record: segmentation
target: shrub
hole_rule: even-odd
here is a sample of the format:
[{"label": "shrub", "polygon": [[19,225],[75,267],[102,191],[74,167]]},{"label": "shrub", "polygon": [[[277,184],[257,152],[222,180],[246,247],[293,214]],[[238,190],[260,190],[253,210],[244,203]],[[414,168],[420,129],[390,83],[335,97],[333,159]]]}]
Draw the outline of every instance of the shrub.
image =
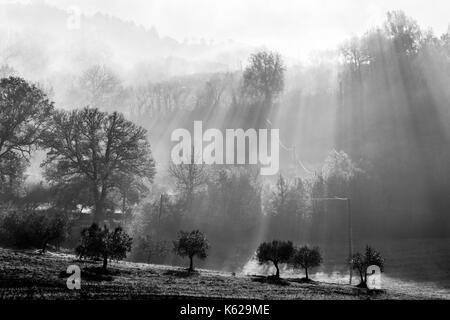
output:
[{"label": "shrub", "polygon": [[207,253],[209,249],[209,244],[204,234],[197,230],[196,231],[188,232],[180,231],[179,233],[178,240],[173,242],[174,246],[174,252],[178,255],[182,257],[189,257],[190,261],[189,272],[194,271],[193,262],[194,255],[201,259],[205,259],[207,257]]},{"label": "shrub", "polygon": [[70,229],[69,222],[67,215],[56,210],[50,209],[50,210],[23,212],[12,212],[5,215],[1,222],[2,236],[2,242],[8,246],[26,249],[31,248],[38,248],[45,252],[49,244],[59,246],[67,237]]},{"label": "shrub", "polygon": [[260,264],[265,264],[269,262],[273,263],[276,269],[276,273],[275,278],[278,279],[280,278],[279,263],[288,263],[291,259],[294,253],[294,249],[293,245],[291,241],[286,242],[284,241],[273,241],[271,242],[262,243],[259,247],[257,251],[257,258]]},{"label": "shrub", "polygon": [[81,234],[81,244],[76,249],[76,253],[80,258],[103,259],[103,271],[107,270],[108,259],[122,260],[122,259],[126,258],[126,254],[131,250],[132,242],[132,238],[127,235],[120,227],[116,228],[114,231],[110,232],[106,226],[102,230],[97,224],[93,224],[92,226],[83,230]]},{"label": "shrub", "polygon": [[295,268],[299,267],[305,270],[305,276],[306,280],[309,280],[308,270],[311,268],[318,267],[320,266],[323,260],[320,251],[318,247],[312,248],[312,249],[306,246],[296,249],[293,258],[293,264]]}]

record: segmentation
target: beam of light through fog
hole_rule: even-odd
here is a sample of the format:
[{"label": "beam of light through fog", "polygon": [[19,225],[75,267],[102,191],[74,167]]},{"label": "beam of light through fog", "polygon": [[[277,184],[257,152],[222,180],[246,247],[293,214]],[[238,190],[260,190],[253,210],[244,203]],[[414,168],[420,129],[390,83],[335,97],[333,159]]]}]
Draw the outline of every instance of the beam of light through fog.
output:
[{"label": "beam of light through fog", "polygon": [[[131,0],[38,0],[66,9],[72,6],[78,6],[86,15],[100,12],[121,18],[149,28],[154,26],[162,36],[168,36],[180,41],[198,41],[202,39],[222,42],[230,39],[255,46],[265,46],[276,49],[286,56],[295,57],[307,57],[310,53],[318,50],[333,49],[352,34],[361,34],[373,27],[381,24],[385,17],[385,13],[390,10],[402,10],[417,19],[420,25],[431,28],[439,35],[448,28],[448,14],[450,10],[450,2],[446,0],[427,1],[423,0],[339,0],[280,0],[226,0]],[[0,2],[15,2],[8,0],[0,0]],[[19,2],[32,2],[32,0]]]}]

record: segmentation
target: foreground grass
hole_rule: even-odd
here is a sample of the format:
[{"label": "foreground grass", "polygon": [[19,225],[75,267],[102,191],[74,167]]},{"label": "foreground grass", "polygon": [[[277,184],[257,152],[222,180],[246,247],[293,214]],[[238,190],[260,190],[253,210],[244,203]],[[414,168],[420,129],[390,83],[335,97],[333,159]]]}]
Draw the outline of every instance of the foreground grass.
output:
[{"label": "foreground grass", "polygon": [[[90,300],[103,299],[177,299],[181,298],[234,299],[307,300],[332,299],[336,300],[365,299],[418,299],[416,296],[383,291],[377,292],[370,292],[350,286],[321,283],[302,283],[296,279],[287,279],[280,282],[274,282],[262,277],[236,276],[226,273],[200,269],[198,273],[190,274],[181,268],[123,262],[110,264],[110,272],[106,276],[96,272],[98,265],[92,263],[77,261],[74,256],[48,253],[44,255],[31,252],[14,251],[0,248],[0,299],[86,299]],[[82,273],[81,291],[69,291],[66,286],[66,268],[72,264],[80,266]]]}]

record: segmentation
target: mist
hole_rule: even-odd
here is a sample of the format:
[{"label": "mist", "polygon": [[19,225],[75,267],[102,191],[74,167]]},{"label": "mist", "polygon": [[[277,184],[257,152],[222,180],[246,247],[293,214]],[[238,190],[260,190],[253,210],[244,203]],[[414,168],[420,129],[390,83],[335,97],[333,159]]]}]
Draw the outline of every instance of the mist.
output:
[{"label": "mist", "polygon": [[[347,273],[348,207],[342,203],[316,199],[351,198],[352,229],[355,250],[363,250],[366,244],[375,243],[392,261],[391,278],[427,281],[449,288],[450,283],[444,272],[449,268],[450,206],[450,111],[450,36],[449,21],[431,21],[428,10],[418,10],[409,2],[399,1],[400,11],[384,2],[376,8],[347,1],[333,14],[305,4],[300,8],[322,17],[322,21],[306,21],[305,25],[317,25],[315,32],[302,30],[302,23],[257,30],[264,23],[239,11],[233,19],[218,17],[223,29],[230,23],[237,29],[228,32],[200,23],[211,20],[199,13],[194,25],[184,11],[178,18],[191,27],[183,33],[179,26],[173,29],[156,17],[154,23],[137,14],[134,6],[121,13],[118,4],[101,13],[102,2],[80,3],[79,25],[70,29],[67,24],[74,15],[60,1],[28,3],[0,3],[0,78],[17,76],[37,84],[59,109],[69,111],[89,106],[105,112],[120,112],[128,120],[146,129],[157,171],[154,180],[145,185],[149,192],[128,203],[114,193],[107,204],[112,213],[131,212],[123,226],[136,239],[129,260],[133,261],[181,265],[183,261],[165,249],[179,230],[200,229],[208,238],[214,251],[201,267],[253,274],[272,271],[256,266],[254,256],[259,243],[276,239],[321,246],[328,261],[318,272],[324,277]],[[174,168],[170,157],[173,146],[171,135],[174,130],[184,128],[192,132],[194,121],[202,121],[204,129],[255,128],[280,130],[280,171],[271,177],[261,176],[257,165],[212,165],[195,169],[197,181],[188,186],[183,181],[183,168]],[[283,63],[283,85],[262,97],[247,93],[252,57],[260,52],[268,52]],[[46,155],[45,150],[39,148],[32,156],[21,187],[16,190],[19,198],[31,193],[40,184],[44,189],[52,186],[41,165]],[[272,12],[273,3],[261,13],[262,18],[273,14],[279,23],[294,3],[289,2],[282,10]],[[86,214],[66,242],[72,248],[79,240],[79,232],[91,217]],[[365,9],[353,21],[346,23],[339,19],[358,7]],[[256,26],[239,35],[239,21],[243,23]],[[431,263],[425,265],[426,253],[436,247]],[[414,270],[410,272],[399,261],[411,261]],[[337,24],[343,24],[334,33],[329,31]],[[235,1],[224,12],[231,14]],[[170,6],[160,10],[172,12]],[[433,22],[435,31],[428,27]]]}]

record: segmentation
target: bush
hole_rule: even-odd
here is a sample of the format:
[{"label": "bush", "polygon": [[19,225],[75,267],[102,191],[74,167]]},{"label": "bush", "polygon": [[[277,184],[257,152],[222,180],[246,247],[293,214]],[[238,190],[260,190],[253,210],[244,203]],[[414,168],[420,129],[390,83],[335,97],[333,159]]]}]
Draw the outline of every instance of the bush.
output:
[{"label": "bush", "polygon": [[204,234],[197,230],[196,231],[188,232],[180,231],[179,234],[178,240],[173,242],[174,246],[174,252],[178,255],[182,257],[189,257],[190,261],[189,272],[194,271],[193,262],[193,257],[196,256],[201,259],[205,259],[207,257],[207,253],[209,249],[209,244]]},{"label": "bush", "polygon": [[114,231],[110,232],[106,226],[102,230],[97,224],[93,224],[92,226],[83,230],[81,234],[81,244],[76,249],[76,253],[80,258],[103,259],[103,271],[107,270],[108,259],[123,260],[126,256],[127,252],[131,251],[132,242],[132,238],[127,235],[120,227],[116,228]]},{"label": "bush", "polygon": [[262,243],[259,247],[257,251],[257,258],[260,264],[265,264],[269,262],[273,263],[276,269],[276,273],[275,278],[278,279],[280,278],[279,263],[289,263],[294,253],[294,249],[293,245],[291,241],[286,242],[284,241],[271,241],[273,242]]},{"label": "bush", "polygon": [[320,251],[318,247],[316,247],[311,249],[307,246],[306,246],[296,249],[293,258],[293,264],[295,268],[299,267],[305,270],[305,276],[306,280],[309,280],[308,269],[320,266],[323,260]]},{"label": "bush", "polygon": [[379,252],[374,249],[367,244],[365,254],[357,253],[353,255],[351,262],[352,268],[358,270],[360,277],[361,281],[359,285],[360,287],[367,288],[367,270],[369,266],[375,265],[379,267],[382,273],[384,270],[385,261]]},{"label": "bush", "polygon": [[51,209],[50,210],[25,212],[12,212],[5,215],[1,221],[2,237],[1,242],[8,246],[25,249],[34,248],[38,248],[45,252],[49,244],[54,245],[58,247],[67,237],[70,229],[68,215],[55,210]]}]

